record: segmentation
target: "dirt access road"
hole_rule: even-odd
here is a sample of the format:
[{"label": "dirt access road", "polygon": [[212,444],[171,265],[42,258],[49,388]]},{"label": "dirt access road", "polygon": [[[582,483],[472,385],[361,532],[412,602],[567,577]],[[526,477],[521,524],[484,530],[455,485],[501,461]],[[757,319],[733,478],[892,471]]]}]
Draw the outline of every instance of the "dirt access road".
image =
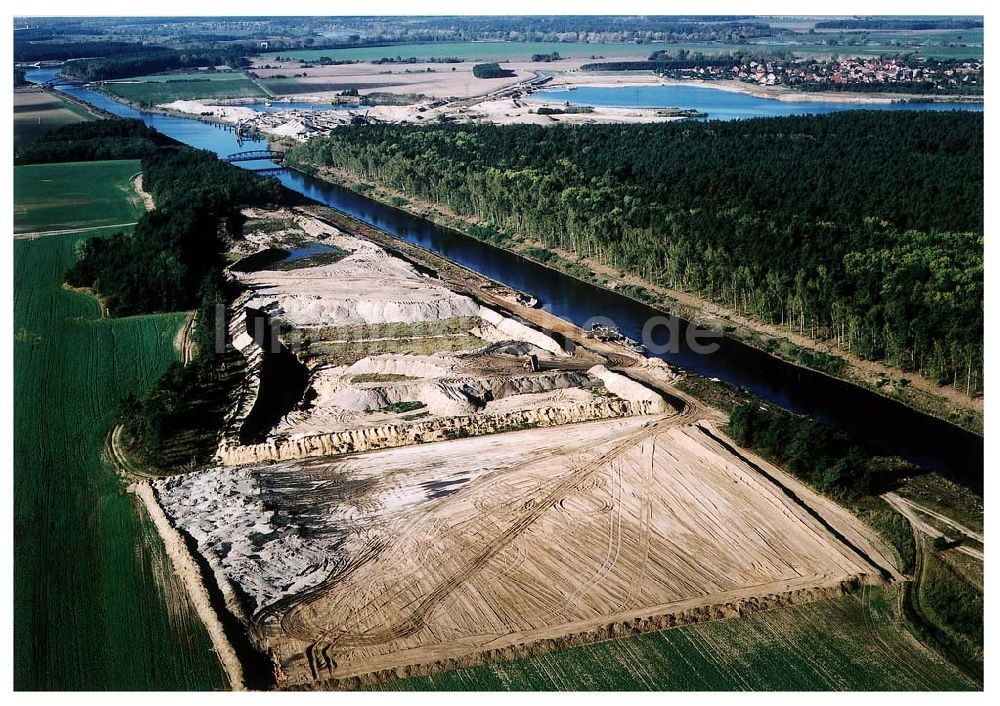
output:
[{"label": "dirt access road", "polygon": [[[326,519],[310,529],[320,533],[353,522],[340,550],[328,559],[335,568],[326,580],[270,606],[258,616],[262,634],[277,656],[287,683],[338,686],[377,680],[393,674],[426,672],[553,649],[635,631],[656,629],[837,595],[853,582],[878,583],[892,565],[853,517],[803,488],[736,452],[712,424],[693,422],[697,409],[673,417],[602,422],[484,437],[259,470],[264,483],[294,517],[301,502]],[[288,497],[303,482],[316,489],[305,499]]]},{"label": "dirt access road", "polygon": [[[890,492],[883,495],[883,499],[904,516],[911,524],[916,532],[924,534],[933,539],[940,537],[950,542],[963,537],[968,537],[980,543],[984,543],[984,538],[982,534],[968,528],[946,516],[915,503],[895,493]],[[964,544],[960,544],[954,548],[954,550],[984,562],[984,551]],[[949,536],[920,516],[922,515],[934,519],[948,527],[952,528],[957,536]]]}]

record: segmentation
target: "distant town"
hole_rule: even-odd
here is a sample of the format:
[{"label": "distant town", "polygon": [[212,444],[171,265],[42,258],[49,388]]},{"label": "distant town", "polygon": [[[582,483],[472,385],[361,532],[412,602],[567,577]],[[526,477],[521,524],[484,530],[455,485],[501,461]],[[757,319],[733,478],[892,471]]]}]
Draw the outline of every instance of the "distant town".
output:
[{"label": "distant town", "polygon": [[[842,58],[827,60],[803,58],[761,59],[738,59],[731,63],[712,58],[703,62],[686,60],[684,66],[662,68],[657,72],[668,78],[714,80],[732,79],[766,86],[786,86],[804,90],[865,90],[896,91],[910,93],[938,93],[981,94],[983,89],[983,62],[979,60],[941,60],[896,58]],[[650,59],[651,63],[662,63],[655,60],[655,53]]]}]

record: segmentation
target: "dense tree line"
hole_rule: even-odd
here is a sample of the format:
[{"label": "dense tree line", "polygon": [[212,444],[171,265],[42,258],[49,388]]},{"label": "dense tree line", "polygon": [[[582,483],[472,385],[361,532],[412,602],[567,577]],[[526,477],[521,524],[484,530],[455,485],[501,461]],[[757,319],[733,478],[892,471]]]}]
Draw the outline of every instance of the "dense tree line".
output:
[{"label": "dense tree line", "polygon": [[512,70],[502,68],[497,62],[477,64],[473,66],[473,76],[481,79],[498,78],[504,78],[514,76],[515,72]]},{"label": "dense tree line", "polygon": [[74,286],[93,288],[106,298],[111,314],[122,315],[188,309],[198,306],[200,294],[222,266],[222,244],[219,237],[220,219],[237,206],[279,203],[289,198],[276,180],[264,178],[220,161],[211,153],[182,148],[162,148],[142,161],[144,188],[152,194],[158,208],[141,216],[132,233],[122,233],[106,238],[93,238],[82,243],[79,260],[67,274],[67,281]]},{"label": "dense tree line", "polygon": [[588,63],[581,66],[582,71],[646,71],[663,72],[706,67],[718,67],[727,68],[732,66],[734,59],[730,56],[701,57],[697,56],[689,59],[667,58],[661,58],[663,54],[657,53],[646,60],[629,60]]},{"label": "dense tree line", "polygon": [[291,149],[288,160],[342,168],[360,180],[380,183],[483,221],[483,231],[530,236],[550,248],[561,248],[669,288],[693,292],[768,323],[780,324],[865,357],[920,372],[969,392],[981,391],[983,352],[983,115],[974,113],[857,111],[831,115],[721,122],[620,126],[351,126]]},{"label": "dense tree line", "polygon": [[74,286],[91,287],[101,294],[112,314],[119,315],[197,309],[193,330],[195,358],[186,365],[176,363],[164,374],[149,393],[142,397],[128,396],[120,413],[129,449],[151,468],[178,470],[192,469],[211,460],[233,393],[243,373],[241,356],[228,345],[218,349],[216,338],[218,309],[233,298],[222,275],[225,230],[239,230],[239,209],[244,206],[292,203],[298,196],[284,189],[275,179],[262,177],[219,160],[214,154],[185,147],[162,147],[142,161],[144,187],[153,195],[157,208],[141,217],[131,233],[82,241],[79,260],[67,274],[67,281]]},{"label": "dense tree line", "polygon": [[14,42],[14,62],[62,61],[86,57],[90,58],[116,56],[131,56],[163,51],[164,47],[140,42],[116,41],[58,41],[54,42]]},{"label": "dense tree line", "polygon": [[172,144],[173,140],[148,127],[141,120],[121,119],[109,119],[71,124],[53,130],[27,144],[15,147],[15,164],[21,164],[123,159],[139,159],[153,155],[159,146]]},{"label": "dense tree line", "polygon": [[15,28],[13,34],[15,47],[19,44],[29,44],[35,42],[42,42],[52,40],[58,36],[57,33],[48,28],[34,27]]},{"label": "dense tree line", "polygon": [[240,68],[248,64],[243,47],[233,46],[223,49],[207,49],[179,50],[157,47],[132,55],[113,55],[67,62],[62,69],[62,73],[70,77],[86,81],[109,80],[178,69],[223,65]]},{"label": "dense tree line", "polygon": [[835,83],[811,83],[805,82],[794,84],[793,89],[804,92],[831,92],[909,94],[936,96],[944,94],[953,95],[983,95],[983,87],[982,83],[970,84],[958,83],[954,85],[945,85],[930,81],[901,81],[893,83],[874,83],[852,82],[839,84]]},{"label": "dense tree line", "polygon": [[963,30],[983,27],[983,21],[971,19],[911,19],[876,17],[867,18],[822,20],[815,23],[815,29],[870,30],[880,30],[897,31],[901,30],[914,31],[937,30]]},{"label": "dense tree line", "polygon": [[[706,16],[679,17],[675,16],[500,16],[466,17],[435,17],[384,18],[377,22],[369,18],[324,18],[337,33],[350,32],[343,40],[334,42],[312,35],[320,27],[307,20],[299,20],[300,27],[278,27],[282,23],[279,18],[267,18],[270,25],[267,35],[271,52],[298,49],[333,49],[345,46],[385,46],[402,43],[471,41],[482,40],[519,42],[543,41],[592,43],[597,54],[604,42],[668,42],[715,41],[742,42],[755,37],[794,35],[792,31],[782,27],[772,27],[768,22],[741,16],[714,17]],[[304,28],[307,36],[299,38]],[[276,39],[275,34],[285,35]]]},{"label": "dense tree line", "polygon": [[219,265],[219,246],[215,221],[209,214],[193,209],[182,207],[159,209],[144,215],[135,226],[133,233],[83,241],[79,251],[80,259],[67,274],[67,281],[74,286],[91,287],[105,297],[109,311],[116,315],[130,315],[151,312],[174,311],[191,308],[195,305],[199,285],[212,268]]},{"label": "dense tree line", "polygon": [[522,36],[527,39],[534,39],[536,35],[583,34],[605,35],[610,34],[666,37],[680,41],[706,41],[727,40],[735,36],[744,38],[779,35],[788,32],[784,29],[771,27],[768,22],[741,16],[701,16],[689,17],[667,16],[503,16],[457,17],[440,17],[412,18],[407,28],[412,32],[438,31],[452,33],[452,38],[476,39],[489,38],[506,39],[512,36]]},{"label": "dense tree line", "polygon": [[255,174],[250,170],[238,168],[219,159],[211,152],[186,148],[162,150],[153,158],[143,161],[144,188],[152,194],[159,210],[163,208],[183,208],[203,210],[219,217],[227,215],[234,209],[246,206],[284,203],[295,196],[283,188],[276,179]]},{"label": "dense tree line", "polygon": [[190,469],[210,461],[216,449],[219,430],[223,428],[232,390],[242,372],[240,355],[228,347],[221,352],[216,349],[215,332],[218,305],[224,306],[232,295],[224,290],[221,276],[216,272],[205,279],[199,295],[200,305],[195,316],[193,331],[195,357],[186,365],[176,361],[161,377],[150,391],[142,397],[130,395],[123,401],[119,417],[125,429],[130,450],[151,468],[178,470]]},{"label": "dense tree line", "polygon": [[534,111],[539,115],[553,115],[570,114],[593,113],[593,107],[587,106],[572,106],[558,107],[540,106]]},{"label": "dense tree line", "polygon": [[766,407],[755,401],[749,401],[732,408],[727,430],[730,436],[739,446],[758,450],[822,491],[836,496],[847,497],[867,496],[884,492],[891,481],[898,480],[875,473],[870,463],[870,454],[848,436],[809,418],[793,414],[774,407]]}]

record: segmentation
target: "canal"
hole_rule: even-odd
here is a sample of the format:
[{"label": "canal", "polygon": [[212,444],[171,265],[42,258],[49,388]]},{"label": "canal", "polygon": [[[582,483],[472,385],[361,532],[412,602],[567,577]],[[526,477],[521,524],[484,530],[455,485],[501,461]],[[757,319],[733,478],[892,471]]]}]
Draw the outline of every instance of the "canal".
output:
[{"label": "canal", "polygon": [[[897,455],[949,477],[981,494],[983,483],[983,438],[875,393],[777,359],[737,341],[722,338],[714,354],[697,354],[686,342],[686,323],[682,323],[679,347],[659,356],[676,366],[747,389],[762,398],[846,430],[884,454]],[[355,192],[291,170],[281,170],[276,177],[290,189],[503,283],[538,297],[546,310],[581,327],[598,316],[610,319],[627,335],[639,340],[646,321],[663,313],[602,287],[597,287],[368,198]],[[125,106],[100,93],[78,86],[61,86],[59,90],[113,114],[142,120],[148,125],[181,142],[225,156],[236,152],[267,148],[266,140],[240,140],[233,131],[195,119],[147,113]],[[28,70],[27,80],[43,82],[53,76],[58,69]],[[247,168],[274,167],[272,162],[240,163]],[[653,341],[663,344],[666,331],[662,327]],[[913,105],[900,104],[900,109],[913,110]]]}]

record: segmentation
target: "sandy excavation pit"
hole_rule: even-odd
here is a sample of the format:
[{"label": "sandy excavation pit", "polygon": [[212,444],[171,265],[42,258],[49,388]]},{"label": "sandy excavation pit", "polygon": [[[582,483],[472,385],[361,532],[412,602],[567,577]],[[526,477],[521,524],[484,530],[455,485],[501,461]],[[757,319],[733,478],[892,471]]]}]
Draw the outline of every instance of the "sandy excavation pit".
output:
[{"label": "sandy excavation pit", "polygon": [[[345,234],[315,218],[298,213],[254,211],[231,273],[248,292],[237,301],[236,322],[243,311],[264,313],[308,373],[308,386],[299,405],[287,411],[264,438],[232,443],[241,434],[230,434],[220,448],[219,462],[230,465],[370,450],[508,430],[671,411],[662,396],[596,364],[597,357],[567,353],[555,338],[455,290],[432,274],[364,239]],[[259,254],[304,243],[335,250],[332,260],[313,265],[308,259],[289,266],[284,261],[248,266]],[[235,327],[233,341],[253,365],[255,346],[251,335]]]},{"label": "sandy excavation pit", "polygon": [[507,648],[599,639],[622,629],[649,629],[834,595],[853,581],[877,581],[883,561],[855,521],[799,486],[795,490],[822,520],[718,441],[712,426],[681,414],[673,417],[636,417],[443,442],[337,458],[310,459],[237,469],[224,468],[157,483],[161,501],[176,523],[195,538],[201,551],[246,595],[263,645],[273,652],[287,685],[347,685],[412,668],[414,672],[518,654]]},{"label": "sandy excavation pit", "polygon": [[244,443],[229,429],[213,469],[152,483],[172,523],[191,537],[262,653],[271,655],[280,687],[348,687],[397,676],[502,659],[559,647],[838,595],[856,584],[884,580],[891,565],[857,519],[760,460],[737,451],[707,420],[716,416],[672,388],[673,372],[655,360],[636,361],[605,348],[568,347],[510,314],[483,305],[454,282],[446,282],[366,240],[347,235],[317,220],[283,211],[280,218],[247,234],[239,246],[241,256],[310,239],[337,247],[335,261],[286,269],[267,267],[232,273],[246,286],[230,326],[231,340],[248,362],[247,393],[229,423],[239,428],[261,382],[261,348],[247,333],[246,311],[265,311],[308,374],[308,397],[282,417],[261,443]]}]

